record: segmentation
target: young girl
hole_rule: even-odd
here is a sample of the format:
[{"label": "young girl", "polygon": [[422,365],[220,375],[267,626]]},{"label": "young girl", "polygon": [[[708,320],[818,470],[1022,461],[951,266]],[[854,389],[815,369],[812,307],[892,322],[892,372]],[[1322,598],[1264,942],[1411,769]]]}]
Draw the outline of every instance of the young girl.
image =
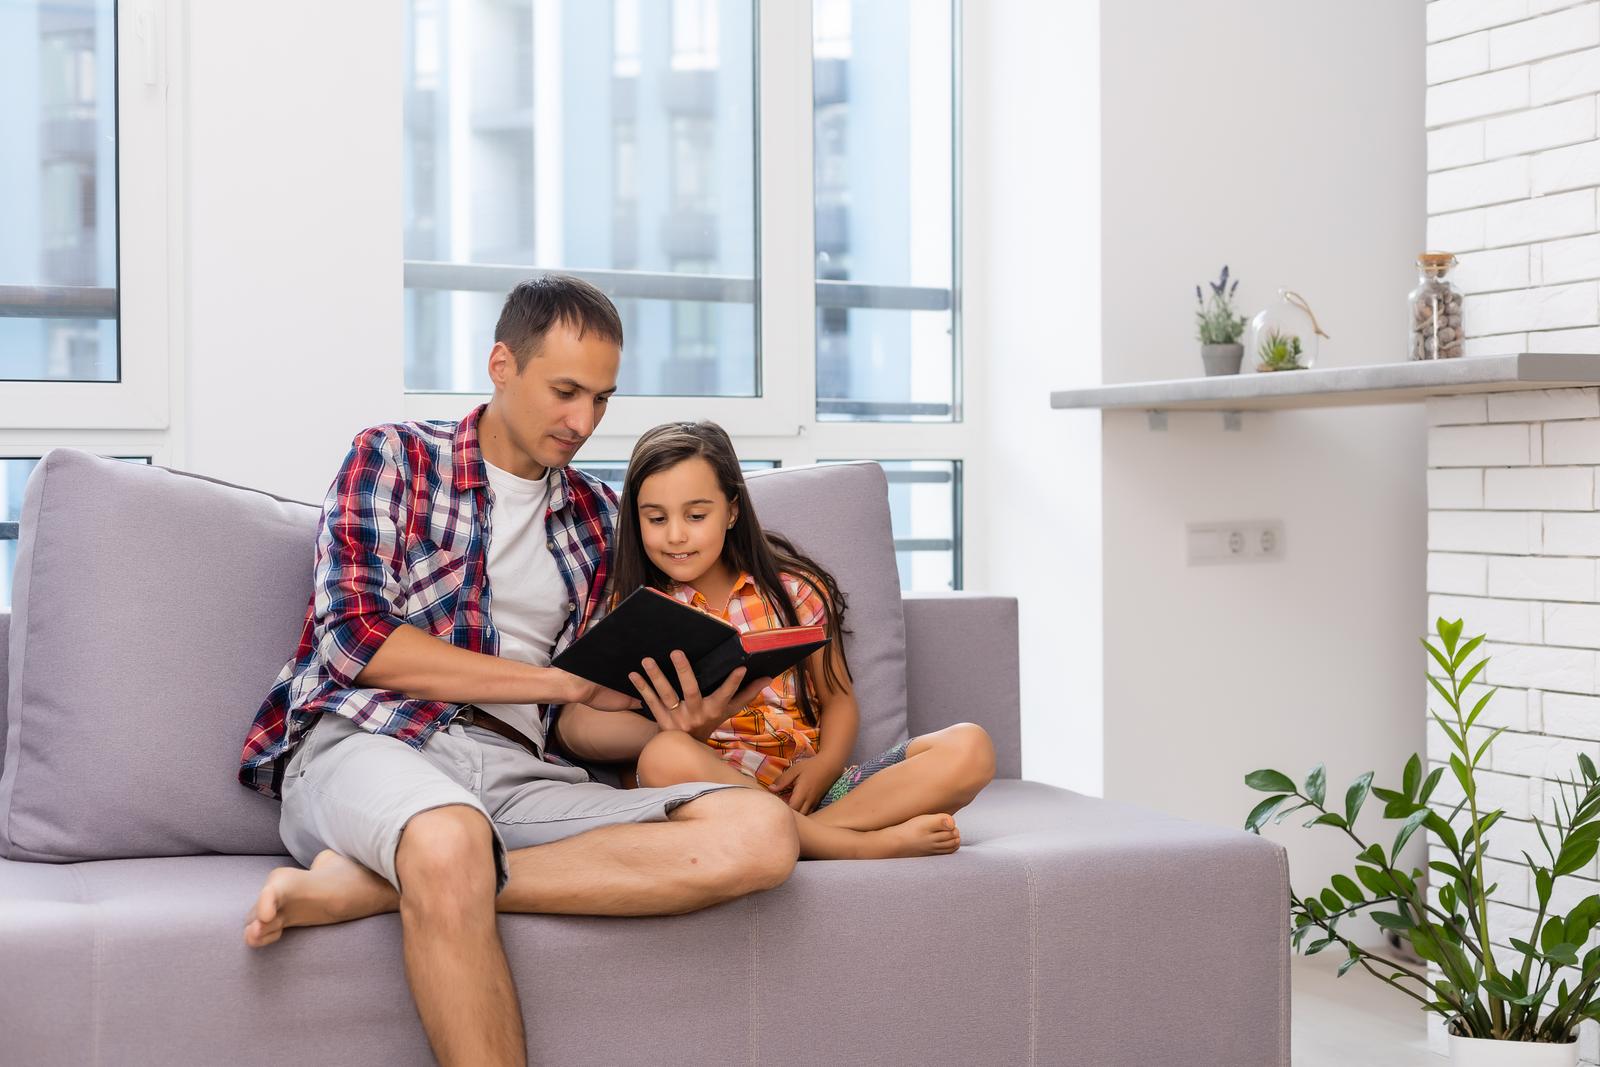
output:
[{"label": "young girl", "polygon": [[[650,737],[638,757],[638,782],[648,787],[707,780],[767,789],[787,800],[797,819],[802,855],[813,858],[867,858],[944,854],[957,850],[961,839],[952,814],[970,802],[994,775],[993,746],[981,727],[965,723],[913,739],[861,766],[845,767],[858,733],[859,714],[845,654],[844,598],[831,575],[782,536],[763,531],[749,501],[737,456],[725,431],[711,422],[665,424],[646,433],[633,449],[620,508],[613,590],[618,600],[646,584],[747,631],[784,626],[824,625],[832,641],[800,667],[737,694],[743,675],[738,671],[714,694],[698,694],[686,662],[645,663],[630,676],[654,718],[666,728]],[[682,701],[666,678],[669,670],[686,682]]]}]

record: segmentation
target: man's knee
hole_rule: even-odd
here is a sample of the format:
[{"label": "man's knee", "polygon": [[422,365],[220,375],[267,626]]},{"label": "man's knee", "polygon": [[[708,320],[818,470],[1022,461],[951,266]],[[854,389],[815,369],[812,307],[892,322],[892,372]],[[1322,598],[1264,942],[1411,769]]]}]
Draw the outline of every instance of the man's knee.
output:
[{"label": "man's knee", "polygon": [[646,744],[637,761],[637,772],[640,785],[647,787],[660,787],[694,779],[686,776],[687,769],[698,754],[695,750],[704,748],[701,742],[684,732],[672,730],[659,733]]},{"label": "man's knee", "polygon": [[419,907],[432,909],[441,905],[469,907],[483,898],[492,901],[496,885],[493,835],[489,823],[480,810],[464,805],[450,805],[418,814],[408,822],[401,836],[396,855],[396,870],[400,880],[402,912]]},{"label": "man's knee", "polygon": [[749,789],[726,789],[702,799],[718,799],[720,810],[714,813],[719,837],[731,846],[725,853],[726,875],[742,894],[770,889],[784,882],[793,870],[799,855],[799,841],[794,812],[781,800],[771,794]]}]

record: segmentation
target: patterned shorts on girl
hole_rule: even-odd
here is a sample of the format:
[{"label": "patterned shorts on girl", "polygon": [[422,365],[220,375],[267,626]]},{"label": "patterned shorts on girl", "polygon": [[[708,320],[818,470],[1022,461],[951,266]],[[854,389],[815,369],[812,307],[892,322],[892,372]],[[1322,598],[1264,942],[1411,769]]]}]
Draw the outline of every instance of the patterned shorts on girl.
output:
[{"label": "patterned shorts on girl", "polygon": [[847,768],[843,773],[827,791],[817,806],[818,811],[846,795],[863,781],[879,771],[903,761],[906,757],[909,740],[903,742],[867,763]]}]

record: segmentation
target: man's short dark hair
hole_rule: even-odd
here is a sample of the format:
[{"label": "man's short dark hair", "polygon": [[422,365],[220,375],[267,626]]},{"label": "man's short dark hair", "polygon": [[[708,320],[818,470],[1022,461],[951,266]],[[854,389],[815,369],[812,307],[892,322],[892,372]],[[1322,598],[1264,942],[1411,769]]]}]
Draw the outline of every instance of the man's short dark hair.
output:
[{"label": "man's short dark hair", "polygon": [[590,332],[621,347],[623,343],[623,327],[615,305],[603,292],[589,282],[572,276],[551,274],[520,282],[508,294],[495,329],[494,340],[507,345],[513,353],[519,374],[538,352],[548,331],[559,321],[572,327],[581,338]]}]

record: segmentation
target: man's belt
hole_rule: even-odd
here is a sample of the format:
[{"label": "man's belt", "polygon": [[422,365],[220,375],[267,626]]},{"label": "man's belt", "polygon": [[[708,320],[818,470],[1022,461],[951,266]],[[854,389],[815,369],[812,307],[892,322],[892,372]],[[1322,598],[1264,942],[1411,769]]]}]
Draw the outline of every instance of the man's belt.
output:
[{"label": "man's belt", "polygon": [[532,741],[520,732],[477,706],[472,704],[466,704],[452,721],[481,728],[505,738],[526,749],[538,760],[544,758]]}]

